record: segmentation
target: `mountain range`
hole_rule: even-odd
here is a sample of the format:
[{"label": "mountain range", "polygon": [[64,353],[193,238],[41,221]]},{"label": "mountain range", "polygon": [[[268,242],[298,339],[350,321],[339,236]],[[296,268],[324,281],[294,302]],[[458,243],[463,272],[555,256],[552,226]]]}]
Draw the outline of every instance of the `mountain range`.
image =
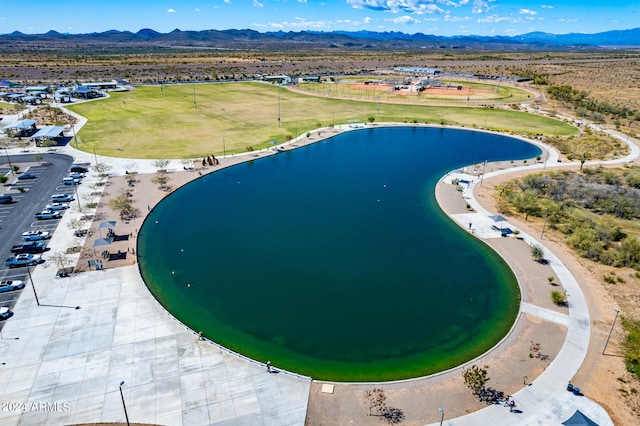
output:
[{"label": "mountain range", "polygon": [[355,32],[340,31],[330,32],[303,31],[297,32],[260,32],[252,30],[219,30],[185,31],[176,29],[168,33],[161,33],[148,28],[136,32],[111,30],[99,33],[77,34],[60,33],[53,30],[43,34],[26,34],[19,32],[0,35],[0,51],[11,51],[26,49],[76,49],[89,47],[107,49],[193,48],[216,49],[345,49],[350,50],[373,49],[475,49],[498,50],[556,50],[587,49],[640,48],[640,28],[590,34],[574,33],[560,35],[541,32],[533,32],[516,36],[453,36],[449,37],[416,33],[359,31]]}]

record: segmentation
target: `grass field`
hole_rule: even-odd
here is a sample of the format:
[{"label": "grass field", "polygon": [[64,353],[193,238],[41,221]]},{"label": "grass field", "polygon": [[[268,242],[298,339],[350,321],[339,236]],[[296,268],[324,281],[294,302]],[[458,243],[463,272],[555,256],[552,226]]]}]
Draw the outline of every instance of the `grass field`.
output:
[{"label": "grass field", "polygon": [[489,129],[519,134],[569,135],[576,132],[575,128],[557,120],[506,109],[428,106],[409,104],[344,100],[305,95],[274,86],[257,83],[228,83],[222,84],[169,85],[138,87],[132,92],[111,93],[111,98],[70,106],[71,110],[87,117],[89,121],[78,134],[79,149],[109,156],[135,158],[195,158],[210,154],[228,154],[263,148],[289,140],[314,128],[365,121],[372,116],[376,122],[410,122],[446,124]]}]

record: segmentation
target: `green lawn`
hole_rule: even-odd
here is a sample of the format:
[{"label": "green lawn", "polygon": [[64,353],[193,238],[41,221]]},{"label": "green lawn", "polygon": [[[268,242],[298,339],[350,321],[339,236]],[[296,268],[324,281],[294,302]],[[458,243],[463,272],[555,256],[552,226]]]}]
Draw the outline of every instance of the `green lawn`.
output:
[{"label": "green lawn", "polygon": [[[396,121],[460,125],[466,127],[482,127],[519,134],[543,134],[568,135],[577,132],[575,128],[560,121],[517,111],[487,108],[448,107],[378,102],[351,101],[299,94],[274,86],[256,83],[225,83],[221,84],[170,85],[136,88],[133,92],[111,93],[111,98],[70,106],[71,110],[88,118],[88,122],[77,135],[80,149],[108,156],[135,158],[194,158],[209,154],[227,154],[268,147],[275,142],[280,143],[318,127],[364,121],[373,116],[376,122]],[[194,91],[196,104],[194,109]]]}]

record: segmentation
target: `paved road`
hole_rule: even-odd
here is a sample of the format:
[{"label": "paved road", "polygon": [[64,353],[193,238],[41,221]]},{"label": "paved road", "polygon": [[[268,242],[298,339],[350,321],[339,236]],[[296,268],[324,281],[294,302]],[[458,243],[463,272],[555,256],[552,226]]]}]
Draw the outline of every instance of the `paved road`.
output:
[{"label": "paved road", "polygon": [[[7,183],[14,183],[4,188],[2,192],[10,194],[13,198],[14,203],[0,205],[0,257],[3,261],[0,265],[0,280],[20,280],[28,284],[28,277],[26,268],[20,268],[10,269],[4,265],[4,260],[12,255],[10,251],[10,247],[21,242],[21,233],[28,230],[40,230],[52,232],[58,227],[59,220],[49,220],[39,221],[34,219],[35,213],[42,211],[49,202],[51,194],[60,192],[73,193],[74,188],[62,185],[62,178],[67,175],[72,160],[70,156],[50,153],[44,154],[42,160],[35,161],[33,154],[10,155],[11,165],[16,165],[20,167],[19,173],[28,172],[37,175],[36,179],[17,181],[12,175]],[[12,308],[23,290],[0,293],[0,306]],[[0,160],[0,173],[6,175],[9,170],[8,160],[4,155]],[[26,188],[25,192],[18,191],[18,187]],[[0,321],[0,331],[4,325],[4,321]],[[40,161],[50,165],[40,165]]]}]

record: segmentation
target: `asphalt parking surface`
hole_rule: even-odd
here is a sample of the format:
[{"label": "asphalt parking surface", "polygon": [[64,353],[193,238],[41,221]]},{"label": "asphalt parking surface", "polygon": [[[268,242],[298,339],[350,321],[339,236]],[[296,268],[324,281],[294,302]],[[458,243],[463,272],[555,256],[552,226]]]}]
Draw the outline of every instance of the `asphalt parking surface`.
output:
[{"label": "asphalt parking surface", "polygon": [[[43,158],[36,160],[33,154],[10,155],[11,165],[16,165],[20,167],[18,174],[26,172],[36,175],[37,179],[17,180],[12,176],[0,192],[11,195],[13,199],[12,204],[0,204],[0,256],[3,261],[0,265],[0,281],[9,280],[21,280],[26,284],[24,289],[0,293],[0,307],[9,307],[12,311],[14,305],[22,291],[31,291],[26,267],[12,268],[5,266],[4,260],[14,255],[10,252],[11,247],[22,242],[21,234],[26,231],[35,230],[54,232],[60,221],[59,219],[43,220],[36,220],[33,215],[43,210],[47,204],[51,203],[51,195],[55,193],[65,193],[75,196],[75,187],[62,184],[62,179],[68,175],[73,160],[70,156],[51,153],[43,154]],[[0,160],[0,174],[7,175],[10,169],[7,157],[3,156]],[[25,191],[19,192],[18,187],[23,187]],[[0,321],[0,331],[5,322]],[[63,209],[60,213],[65,214]]]}]

